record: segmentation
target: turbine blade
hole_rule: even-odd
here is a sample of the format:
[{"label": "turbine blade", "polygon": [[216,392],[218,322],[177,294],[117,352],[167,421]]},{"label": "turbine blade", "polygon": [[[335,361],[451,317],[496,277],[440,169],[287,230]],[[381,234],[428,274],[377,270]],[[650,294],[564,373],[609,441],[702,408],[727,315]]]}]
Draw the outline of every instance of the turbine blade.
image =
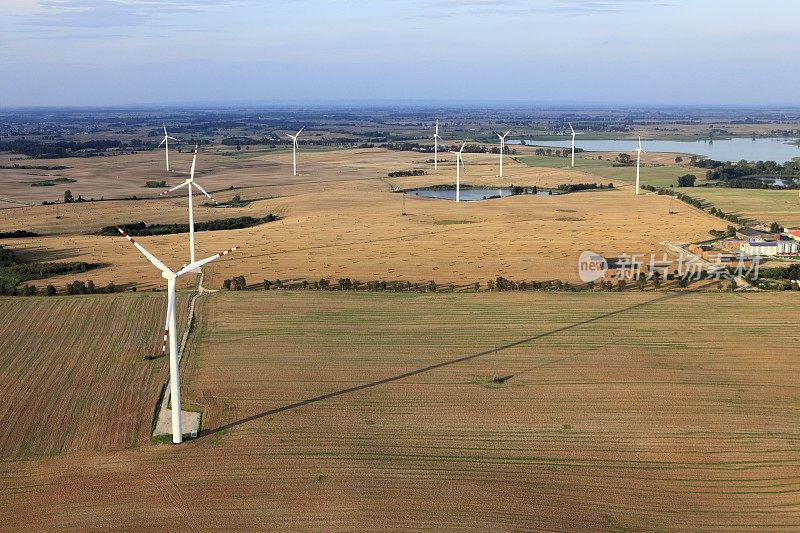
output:
[{"label": "turbine blade", "polygon": [[163,272],[167,272],[171,273],[171,270],[158,259],[149,252],[141,245],[137,242],[120,228],[117,227],[118,231],[127,239],[157,268]]},{"label": "turbine blade", "polygon": [[186,181],[185,181],[180,184],[159,194],[159,196],[162,196],[169,193],[179,189],[185,186],[190,182]]},{"label": "turbine blade", "polygon": [[162,123],[162,124],[164,131],[165,137],[169,135],[168,134],[164,123]]},{"label": "turbine blade", "polygon": [[180,276],[186,273],[197,269],[219,258],[229,254],[238,249],[240,247],[236,246],[234,248],[224,251],[202,260],[196,261],[184,267],[176,273],[176,277]]},{"label": "turbine blade", "polygon": [[575,133],[575,131],[571,124],[572,123],[568,123],[571,130],[574,135]]},{"label": "turbine blade", "polygon": [[467,140],[464,140],[464,141],[460,150],[458,151],[461,152],[462,152],[467,142]]},{"label": "turbine blade", "polygon": [[296,136],[299,136],[300,134],[304,129],[304,127],[300,127],[302,128],[297,132]]},{"label": "turbine blade", "polygon": [[210,199],[216,204],[218,204],[218,202],[196,182],[193,182],[193,184],[199,191]]},{"label": "turbine blade", "polygon": [[180,141],[181,140],[174,137],[170,136],[167,137],[171,140],[182,142]]},{"label": "turbine blade", "polygon": [[505,138],[507,136],[511,133],[512,129],[509,129],[503,137]]},{"label": "turbine blade", "polygon": [[190,172],[190,181],[193,181],[194,177],[196,162],[198,148],[197,144],[195,147],[193,159]]},{"label": "turbine blade", "polygon": [[159,147],[161,147],[166,142],[167,138],[166,135],[165,137],[158,146]]}]

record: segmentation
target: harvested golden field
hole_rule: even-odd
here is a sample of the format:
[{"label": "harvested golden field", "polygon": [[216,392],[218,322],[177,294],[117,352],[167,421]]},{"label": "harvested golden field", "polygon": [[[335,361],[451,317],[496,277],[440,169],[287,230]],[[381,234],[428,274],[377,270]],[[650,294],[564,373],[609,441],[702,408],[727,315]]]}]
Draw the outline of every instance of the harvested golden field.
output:
[{"label": "harvested golden field", "polygon": [[[555,196],[522,196],[479,202],[456,203],[407,195],[403,217],[403,197],[392,190],[454,182],[454,163],[445,161],[437,172],[418,153],[368,149],[301,152],[299,177],[290,176],[289,152],[228,157],[211,151],[200,155],[198,180],[224,201],[239,193],[243,199],[258,199],[244,208],[226,209],[203,208],[198,196],[195,200],[197,221],[273,212],[283,219],[249,229],[197,233],[198,258],[241,244],[236,254],[207,268],[207,287],[218,288],[225,278],[243,274],[251,285],[267,279],[289,281],[348,278],[364,281],[434,281],[443,285],[467,286],[500,276],[518,280],[577,280],[577,256],[588,249],[608,255],[662,252],[661,241],[695,241],[707,238],[709,229],[726,227],[724,222],[686,206],[678,215],[669,215],[670,199],[654,195],[635,197],[630,187],[615,179],[617,189]],[[0,209],[1,230],[26,229],[42,234],[38,237],[3,241],[24,259],[46,261],[67,258],[101,265],[87,275],[100,285],[113,281],[120,286],[163,287],[161,276],[121,238],[92,235],[103,226],[140,221],[150,224],[185,222],[187,199],[175,192],[175,197],[160,200],[116,201]],[[498,186],[517,184],[554,187],[561,183],[608,182],[593,172],[592,163],[581,169],[531,167],[506,157],[506,177],[497,179],[497,155],[465,154],[467,164],[462,183]],[[187,234],[139,238],[151,251],[176,268],[187,261]],[[104,164],[125,160],[128,168],[158,169],[160,153],[89,159],[92,164]],[[134,188],[148,177],[132,172],[115,184],[121,196],[141,192]],[[387,178],[389,171],[427,169],[428,175],[404,178]],[[66,276],[53,280],[58,286],[72,279]],[[629,174],[632,168],[614,169]],[[64,164],[90,164],[65,160]]]},{"label": "harvested golden field", "polygon": [[397,294],[274,291],[217,294],[199,299],[198,319],[184,362],[185,398],[208,409],[203,436],[178,447],[163,445],[118,452],[83,452],[45,460],[0,461],[0,504],[10,530],[34,523],[41,529],[154,529],[170,522],[172,529],[389,530],[405,529],[664,530],[796,530],[800,527],[800,396],[796,298],[787,293],[549,293]]},{"label": "harvested golden field", "polygon": [[[0,383],[4,384],[0,392],[0,458],[5,459],[55,455],[74,452],[126,449],[148,443],[155,403],[168,372],[167,359],[147,361],[142,357],[161,353],[160,333],[163,329],[166,300],[165,294],[141,294],[22,298],[0,297]],[[184,316],[188,298],[179,294],[180,317]]]}]

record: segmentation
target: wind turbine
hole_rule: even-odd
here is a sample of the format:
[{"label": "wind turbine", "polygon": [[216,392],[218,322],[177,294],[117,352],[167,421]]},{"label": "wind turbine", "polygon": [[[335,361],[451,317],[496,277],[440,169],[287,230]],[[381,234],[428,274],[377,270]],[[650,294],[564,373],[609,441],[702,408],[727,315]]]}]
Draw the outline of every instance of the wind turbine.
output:
[{"label": "wind turbine", "polygon": [[303,131],[304,127],[302,127],[295,135],[287,134],[287,136],[291,138],[293,142],[293,175],[297,177],[297,160],[298,138],[301,132]]},{"label": "wind turbine", "polygon": [[182,443],[181,408],[179,364],[180,356],[178,352],[176,319],[176,282],[177,278],[187,273],[192,272],[213,261],[236,250],[238,246],[202,260],[190,264],[175,272],[171,270],[162,262],[118,227],[118,231],[126,238],[157,268],[161,271],[161,275],[167,280],[168,288],[167,323],[164,336],[169,335],[170,353],[170,384],[172,435],[172,441],[176,444]]},{"label": "wind turbine", "polygon": [[641,138],[640,136],[638,139],[637,158],[636,181],[636,185],[635,194],[638,195],[640,194],[640,159],[641,155],[644,151],[642,147]]},{"label": "wind turbine", "polygon": [[580,135],[582,133],[577,133],[572,126],[571,123],[568,123],[571,130],[572,136],[572,149],[571,168],[574,168],[575,164],[575,147],[576,135]]},{"label": "wind turbine", "polygon": [[457,152],[451,150],[450,152],[457,155],[456,168],[457,166],[456,185],[456,202],[460,202],[460,168],[464,165],[463,158],[462,154],[467,141],[466,139],[462,145],[459,151]]},{"label": "wind turbine", "polygon": [[495,132],[499,139],[501,143],[500,154],[500,173],[499,177],[503,178],[503,159],[505,144],[505,140],[512,130],[510,129],[503,135],[498,134],[500,133]]},{"label": "wind turbine", "polygon": [[158,146],[159,148],[164,144],[165,148],[166,168],[167,172],[170,172],[169,159],[169,153],[168,140],[172,140],[180,142],[180,140],[171,136],[169,136],[166,129],[165,124],[162,124],[164,131],[164,137],[162,141]]},{"label": "wind turbine", "polygon": [[218,203],[212,196],[201,187],[198,183],[194,181],[194,177],[198,147],[196,144],[190,172],[190,177],[180,184],[166,191],[162,192],[159,196],[161,196],[187,186],[188,193],[189,211],[189,232],[190,254],[190,263],[195,263],[194,227],[193,204],[193,195],[192,188],[193,186],[210,199],[216,204]]},{"label": "wind turbine", "polygon": [[438,140],[442,140],[439,134],[439,119],[436,120],[435,132],[432,138],[433,141],[434,139],[435,156],[434,160],[435,170],[438,170]]}]

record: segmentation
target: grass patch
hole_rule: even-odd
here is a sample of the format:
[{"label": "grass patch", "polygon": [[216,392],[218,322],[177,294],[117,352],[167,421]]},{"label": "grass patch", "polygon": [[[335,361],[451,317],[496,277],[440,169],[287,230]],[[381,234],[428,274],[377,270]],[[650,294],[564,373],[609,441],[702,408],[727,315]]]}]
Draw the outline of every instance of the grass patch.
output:
[{"label": "grass patch", "polygon": [[469,220],[449,220],[445,219],[447,220],[438,220],[434,221],[434,225],[450,225],[469,224],[474,223],[477,221]]}]

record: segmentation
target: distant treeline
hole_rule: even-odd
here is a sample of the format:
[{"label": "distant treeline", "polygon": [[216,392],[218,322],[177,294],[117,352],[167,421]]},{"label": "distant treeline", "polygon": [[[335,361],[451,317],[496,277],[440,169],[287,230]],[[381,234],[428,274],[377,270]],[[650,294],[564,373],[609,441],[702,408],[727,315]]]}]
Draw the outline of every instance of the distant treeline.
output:
[{"label": "distant treeline", "polygon": [[[278,220],[277,216],[270,213],[264,217],[258,218],[246,216],[195,223],[195,231],[214,231],[238,229],[246,228]],[[136,223],[121,225],[121,229],[131,236],[154,236],[189,232],[189,224],[157,224],[147,225],[144,221]],[[112,236],[120,235],[116,226],[106,226],[99,231],[99,235]]]},{"label": "distant treeline", "polygon": [[23,154],[33,158],[43,159],[69,157],[80,157],[92,154],[85,151],[104,151],[110,148],[119,148],[123,146],[122,142],[118,140],[105,139],[84,141],[60,141],[46,142],[23,139],[14,139],[16,140],[0,141],[0,151]]},{"label": "distant treeline", "polygon": [[[759,189],[797,189],[800,185],[796,179],[800,176],[800,164],[794,160],[781,164],[771,161],[748,162],[743,160],[735,163],[723,162],[710,159],[701,159],[694,162],[695,166],[708,169],[706,173],[706,179],[710,181],[717,181],[720,186],[732,188]],[[771,184],[770,181],[776,179],[786,179],[785,186]]]},{"label": "distant treeline", "polygon": [[[533,155],[540,156],[570,157],[571,157],[571,149],[562,149],[540,148],[536,148]],[[575,152],[580,153],[585,150],[576,147]]]},{"label": "distant treeline", "polygon": [[[430,144],[421,144],[417,142],[389,142],[384,145],[386,149],[397,151],[413,151],[427,153],[434,153],[434,145]],[[477,144],[468,144],[464,146],[464,153],[488,153],[499,154],[500,150],[499,146],[489,146]],[[443,152],[460,149],[460,146],[449,146],[445,144],[439,144],[439,151]],[[510,154],[517,154],[516,149],[511,149],[507,144],[505,148],[505,153]]]},{"label": "distant treeline", "polygon": [[575,192],[584,190],[603,189],[613,189],[614,187],[613,182],[606,185],[595,183],[578,183],[576,184],[562,184],[558,186],[559,190],[567,192]]},{"label": "distant treeline", "polygon": [[[499,276],[484,283],[478,282],[457,288],[454,284],[442,285],[432,280],[426,282],[390,281],[377,280],[364,282],[349,278],[340,278],[334,282],[326,278],[313,281],[303,280],[283,281],[279,279],[268,280],[248,286],[246,279],[241,275],[224,280],[221,289],[239,291],[250,289],[259,290],[304,290],[337,291],[390,292],[485,292],[536,291],[558,292],[646,290],[646,288],[661,289],[664,282],[675,281],[678,288],[687,288],[694,280],[668,273],[663,280],[658,271],[649,279],[643,275],[637,279],[608,281],[604,280],[582,284],[578,284],[556,279],[544,281],[515,281]],[[706,272],[700,272],[699,279],[708,279],[713,276]],[[727,288],[732,291],[736,285],[734,281]],[[725,289],[721,284],[718,289]]]},{"label": "distant treeline", "polygon": [[5,170],[9,169],[30,170],[43,170],[50,171],[65,170],[71,167],[60,165],[49,166],[47,165],[21,165],[16,163],[12,165],[0,165],[0,169],[4,169]]},{"label": "distant treeline", "polygon": [[25,230],[15,230],[8,232],[0,232],[0,239],[24,238],[25,237],[36,237],[40,235],[37,233]]}]

